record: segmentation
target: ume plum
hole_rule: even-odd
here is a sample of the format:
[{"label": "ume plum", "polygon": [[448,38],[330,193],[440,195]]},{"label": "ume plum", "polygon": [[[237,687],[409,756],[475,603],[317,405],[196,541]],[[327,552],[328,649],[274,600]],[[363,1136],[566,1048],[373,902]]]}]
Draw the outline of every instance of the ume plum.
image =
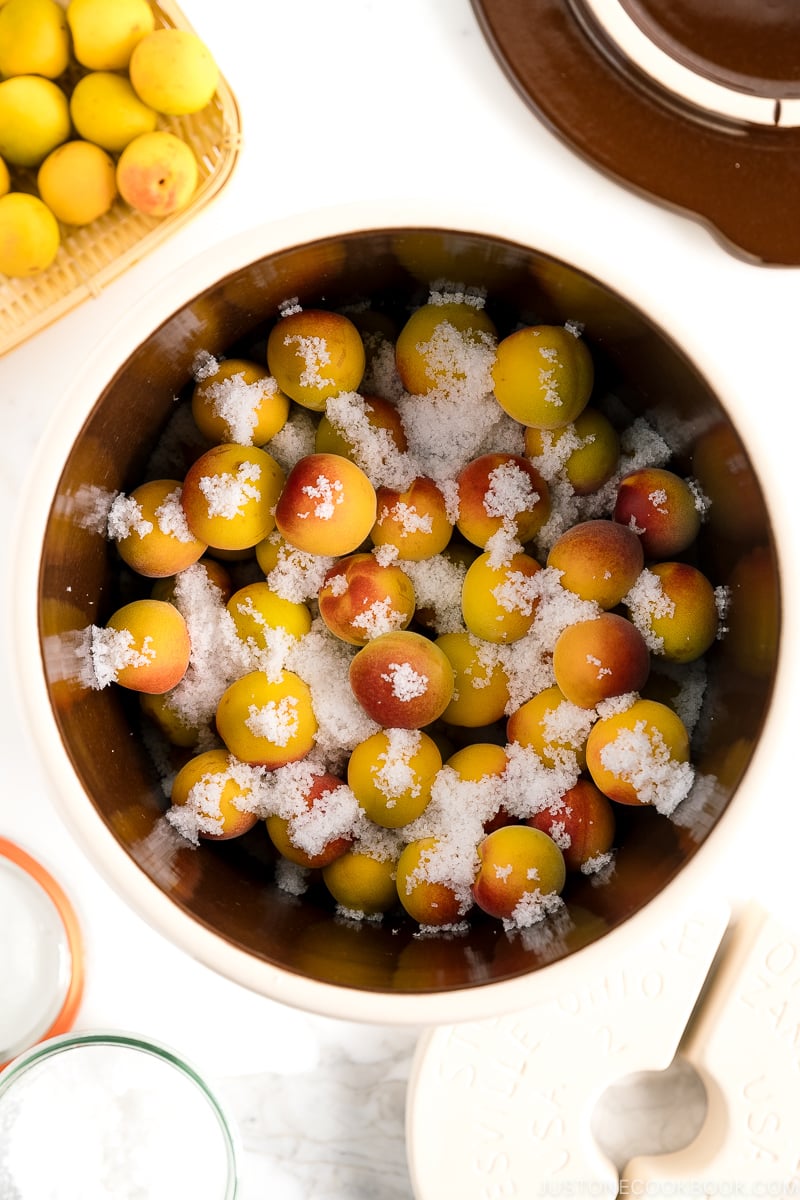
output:
[{"label": "ume plum", "polygon": [[646,682],[650,671],[649,651],[642,635],[633,623],[614,613],[604,613],[596,618],[578,622],[564,630],[556,642],[553,657],[553,667],[557,685],[567,699],[582,707],[592,708],[602,701],[622,694],[640,691]]}]

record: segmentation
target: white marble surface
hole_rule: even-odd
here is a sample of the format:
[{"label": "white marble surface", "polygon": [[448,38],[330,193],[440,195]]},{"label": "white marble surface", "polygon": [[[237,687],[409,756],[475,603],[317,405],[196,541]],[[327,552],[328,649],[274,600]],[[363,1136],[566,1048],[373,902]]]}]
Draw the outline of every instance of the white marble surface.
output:
[{"label": "white marble surface", "polygon": [[[704,344],[723,377],[735,382],[760,415],[752,436],[765,440],[787,419],[796,424],[795,343],[800,273],[752,266],[727,255],[699,224],[629,193],[576,157],[541,126],[500,71],[480,33],[468,0],[297,0],[284,4],[238,0],[182,0],[184,12],[211,46],[239,101],[244,127],[243,152],[232,180],[211,206],[94,300],[0,360],[0,493],[4,615],[15,577],[9,554],[17,501],[34,447],[46,433],[48,419],[92,348],[158,280],[234,231],[320,207],[360,200],[469,194],[492,211],[522,213],[543,245],[549,229],[572,227],[577,251],[588,248],[668,309],[674,331],[690,345]],[[0,697],[0,833],[21,843],[58,877],[78,909],[86,939],[86,990],[77,1025],[126,1028],[171,1044],[194,1059],[230,1105],[242,1142],[242,1199],[278,1196],[283,1200],[411,1200],[402,1139],[405,1084],[418,1031],[357,1025],[295,1012],[219,979],[147,928],[100,879],[64,826],[22,724],[12,685]],[[788,896],[778,848],[772,847],[739,884],[780,908]],[[784,438],[778,438],[769,486],[774,507],[791,506],[796,465]],[[651,1089],[643,1103],[641,1085],[629,1102],[612,1099],[616,1143],[650,1105],[663,1129],[661,1092]],[[0,679],[9,680],[8,645],[3,642]],[[672,1100],[685,1095],[686,1078],[679,1070]],[[615,1145],[620,1157],[637,1146]]]}]

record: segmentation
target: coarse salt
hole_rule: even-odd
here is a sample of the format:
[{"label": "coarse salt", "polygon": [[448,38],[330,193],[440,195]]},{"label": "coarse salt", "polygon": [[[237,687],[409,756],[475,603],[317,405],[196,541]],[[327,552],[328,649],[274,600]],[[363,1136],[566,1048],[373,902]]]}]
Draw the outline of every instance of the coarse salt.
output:
[{"label": "coarse salt", "polygon": [[515,907],[510,917],[502,919],[505,930],[523,929],[542,921],[547,917],[564,909],[564,902],[557,893],[543,893],[538,888],[525,891]]},{"label": "coarse salt", "polygon": [[376,787],[387,800],[394,800],[406,794],[414,798],[420,794],[420,782],[410,762],[414,755],[418,753],[421,745],[421,733],[417,730],[410,730],[391,728],[386,730],[386,748],[376,756],[376,760],[380,765],[371,769],[371,775]]},{"label": "coarse salt", "polygon": [[349,685],[349,667],[357,648],[350,646],[332,635],[318,616],[312,623],[311,630],[291,648],[287,657],[287,667],[302,678],[311,691],[313,709],[317,721],[316,750],[334,773],[342,767],[353,747],[379,730],[380,726],[369,718],[355,698]]},{"label": "coarse salt", "polygon": [[491,593],[499,606],[511,613],[518,612],[525,616],[532,616],[540,595],[540,586],[537,582],[537,575],[530,576],[519,570],[507,570],[502,581],[491,589]]},{"label": "coarse salt", "polygon": [[195,1200],[217,1200],[229,1192],[229,1144],[212,1103],[194,1079],[167,1060],[133,1047],[99,1042],[61,1048],[57,1055],[30,1065],[0,1102],[0,1189],[7,1200],[107,1200],[111,1195],[116,1200],[170,1200],[179,1195],[190,1195]]},{"label": "coarse salt", "polygon": [[366,367],[361,386],[365,393],[378,395],[396,404],[406,394],[397,369],[394,344],[379,332],[369,332],[362,335],[366,357]]},{"label": "coarse salt", "polygon": [[387,487],[399,491],[407,490],[419,473],[419,466],[407,452],[398,450],[391,430],[371,423],[368,416],[373,410],[366,398],[356,392],[342,392],[328,400],[326,407],[326,416],[335,430],[346,439],[350,446],[353,460],[368,476],[375,487]]},{"label": "coarse salt", "polygon": [[587,875],[597,875],[608,872],[613,867],[614,859],[614,853],[612,849],[608,851],[596,854],[586,859],[581,865],[580,869],[582,874]]},{"label": "coarse salt", "polygon": [[304,485],[301,489],[302,493],[314,502],[310,512],[296,512],[297,519],[307,519],[310,514],[319,520],[330,520],[334,517],[336,508],[344,502],[344,485],[340,479],[331,480],[325,474],[319,474],[313,484]]},{"label": "coarse salt", "polygon": [[240,445],[252,445],[260,407],[266,399],[276,394],[278,390],[276,380],[269,375],[248,383],[243,372],[238,372],[221,380],[208,382],[204,390],[204,395],[213,412],[227,427],[227,440]]},{"label": "coarse salt", "polygon": [[298,603],[316,598],[325,580],[326,575],[335,564],[333,557],[315,555],[295,548],[284,541],[278,531],[274,532],[268,536],[267,542],[276,549],[276,563],[266,574],[266,580],[270,589],[283,599]]},{"label": "coarse salt", "polygon": [[230,683],[251,668],[244,644],[238,636],[233,619],[225,604],[220,590],[200,564],[195,564],[176,575],[174,585],[174,602],[186,621],[191,647],[188,668],[182,680],[168,695],[168,708],[188,727],[197,730],[198,740],[196,749],[207,748],[211,726],[220,697]]},{"label": "coarse salt", "polygon": [[181,543],[189,543],[195,540],[187,522],[185,512],[181,503],[181,487],[177,486],[163,501],[154,512],[160,533],[171,536]]},{"label": "coarse salt", "polygon": [[126,629],[101,628],[94,625],[91,629],[91,657],[94,673],[94,688],[101,690],[118,679],[119,672],[127,667],[144,667],[155,659],[156,653],[149,635],[142,640],[141,646],[137,647],[132,633]]},{"label": "coarse salt", "polygon": [[406,889],[409,894],[420,883],[443,884],[452,890],[457,902],[459,915],[464,916],[473,905],[471,886],[478,865],[475,847],[465,853],[464,845],[456,839],[450,840],[442,838],[423,848],[418,863],[406,878]]},{"label": "coarse salt", "polygon": [[667,492],[662,488],[657,488],[650,492],[647,497],[652,507],[658,512],[667,516],[669,512]]},{"label": "coarse salt", "polygon": [[201,382],[214,376],[219,370],[219,361],[216,357],[206,350],[200,350],[195,356],[192,363],[192,376],[195,382]]},{"label": "coarse salt", "polygon": [[511,815],[523,820],[559,804],[563,795],[575,785],[580,775],[580,769],[575,752],[563,751],[555,766],[546,766],[534,749],[511,742],[507,747],[507,764],[504,772],[506,791],[504,806]]},{"label": "coarse salt", "polygon": [[256,737],[265,739],[274,745],[285,747],[298,732],[299,722],[297,698],[291,696],[284,696],[277,703],[273,700],[264,705],[250,705],[244,723],[248,730]]},{"label": "coarse salt", "polygon": [[269,452],[286,474],[302,459],[315,451],[316,427],[310,413],[304,409],[298,408],[291,413],[282,427],[270,440],[268,444]]},{"label": "coarse salt", "polygon": [[394,663],[387,664],[387,672],[381,673],[381,679],[391,684],[392,695],[402,702],[407,703],[426,694],[429,683],[429,677],[414,670],[408,662]]},{"label": "coarse salt", "polygon": [[392,505],[384,505],[378,515],[377,524],[380,526],[390,521],[399,527],[401,539],[416,533],[431,533],[433,526],[432,514],[424,513],[420,514],[415,506],[404,501],[399,501]]},{"label": "coarse salt", "polygon": [[376,600],[370,605],[359,612],[351,620],[352,627],[361,631],[368,640],[385,633],[401,630],[407,622],[406,614],[392,607],[392,601],[389,595],[380,600]]},{"label": "coarse salt", "polygon": [[152,532],[154,524],[145,518],[141,506],[135,498],[122,494],[118,494],[112,503],[107,515],[107,534],[110,539],[120,541],[126,539],[135,533],[141,538]]},{"label": "coarse salt", "polygon": [[334,382],[332,377],[324,375],[322,370],[330,364],[331,358],[325,338],[317,336],[307,336],[296,334],[287,334],[282,341],[286,347],[295,347],[302,360],[304,365],[299,377],[299,382],[302,387],[313,388],[321,388]]},{"label": "coarse salt", "polygon": [[533,509],[540,498],[540,494],[534,489],[529,475],[515,462],[504,462],[493,469],[489,474],[489,485],[483,497],[483,507],[488,516],[511,520],[521,513]]},{"label": "coarse salt", "polygon": [[664,591],[661,578],[645,567],[621,603],[627,607],[630,619],[642,635],[649,650],[658,653],[663,649],[664,643],[663,637],[652,631],[652,620],[674,616],[675,604]]},{"label": "coarse salt", "polygon": [[485,308],[487,293],[485,288],[474,285],[469,286],[444,279],[438,279],[431,282],[427,303],[436,306],[444,306],[452,304],[461,304],[470,306],[479,311]]},{"label": "coarse salt", "polygon": [[224,472],[214,475],[201,477],[198,483],[199,490],[206,499],[208,516],[212,518],[217,517],[232,520],[241,515],[249,500],[259,500],[261,493],[256,484],[261,475],[261,468],[258,463],[244,462],[238,466],[236,473]]},{"label": "coarse salt", "polygon": [[694,778],[694,768],[688,763],[676,761],[671,755],[660,731],[654,728],[648,729],[645,721],[637,721],[633,729],[621,728],[614,739],[601,748],[600,758],[604,768],[633,788],[640,803],[653,805],[662,815],[669,816],[680,802],[688,795]]}]

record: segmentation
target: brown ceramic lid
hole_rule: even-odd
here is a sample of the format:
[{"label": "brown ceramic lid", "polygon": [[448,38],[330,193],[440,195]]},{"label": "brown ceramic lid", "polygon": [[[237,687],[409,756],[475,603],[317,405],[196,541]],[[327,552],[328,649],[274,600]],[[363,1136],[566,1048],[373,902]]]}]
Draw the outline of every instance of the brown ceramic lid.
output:
[{"label": "brown ceramic lid", "polygon": [[688,67],[722,84],[764,96],[800,95],[800,4],[795,0],[668,0],[618,0],[641,29],[670,55]]},{"label": "brown ceramic lid", "polygon": [[800,229],[793,203],[800,181],[800,5],[793,0],[562,0],[472,0],[479,22],[497,58],[524,97],[566,143],[608,174],[645,195],[701,219],[730,251],[761,264],[800,266]]}]

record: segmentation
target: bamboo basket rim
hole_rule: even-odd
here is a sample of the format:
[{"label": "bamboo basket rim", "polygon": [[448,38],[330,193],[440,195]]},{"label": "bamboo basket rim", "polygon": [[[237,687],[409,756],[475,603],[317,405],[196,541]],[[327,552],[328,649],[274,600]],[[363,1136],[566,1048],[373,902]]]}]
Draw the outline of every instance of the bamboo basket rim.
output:
[{"label": "bamboo basket rim", "polygon": [[[161,118],[159,126],[185,137],[194,150],[199,169],[199,184],[188,206],[166,218],[154,218],[136,212],[119,197],[109,212],[83,228],[61,225],[62,242],[54,262],[48,269],[28,278],[11,278],[0,274],[0,358],[90,298],[99,298],[104,288],[184,226],[216,197],[228,181],[240,153],[242,138],[240,110],[234,94],[221,72],[215,95],[207,108],[183,118]],[[195,32],[178,5],[171,0],[151,0],[157,27],[176,27]]]}]

